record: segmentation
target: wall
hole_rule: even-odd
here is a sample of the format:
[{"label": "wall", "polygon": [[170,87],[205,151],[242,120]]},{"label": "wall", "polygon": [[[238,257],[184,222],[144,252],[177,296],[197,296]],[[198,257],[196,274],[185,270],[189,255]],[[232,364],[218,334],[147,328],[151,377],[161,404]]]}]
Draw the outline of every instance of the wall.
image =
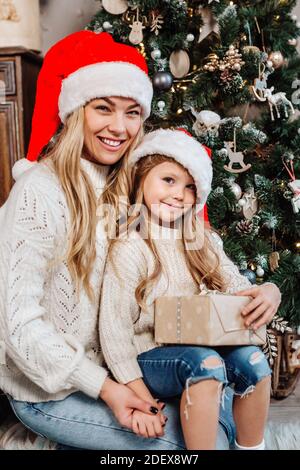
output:
[{"label": "wall", "polygon": [[40,0],[41,20],[42,48],[43,55],[55,42],[69,34],[84,28],[97,11],[100,9],[100,0]]}]

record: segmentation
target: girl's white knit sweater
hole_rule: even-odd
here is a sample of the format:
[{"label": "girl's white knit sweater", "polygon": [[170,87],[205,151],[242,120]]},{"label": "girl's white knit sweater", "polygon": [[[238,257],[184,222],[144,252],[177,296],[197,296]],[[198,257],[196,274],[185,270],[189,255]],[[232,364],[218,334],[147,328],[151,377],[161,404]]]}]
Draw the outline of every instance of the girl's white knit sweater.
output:
[{"label": "girl's white knit sweater", "polygon": [[[106,371],[102,366],[103,360],[99,344],[98,325],[99,301],[103,271],[107,253],[107,241],[102,224],[98,222],[96,247],[97,257],[92,273],[91,281],[95,294],[96,302],[92,304],[82,288],[78,299],[66,262],[54,262],[66,252],[69,214],[64,194],[56,176],[44,163],[38,163],[28,170],[22,172],[14,186],[7,201],[0,211],[0,388],[17,400],[34,402],[54,400],[60,400],[72,393],[79,390],[96,399],[107,375]],[[103,167],[82,159],[81,164],[83,169],[88,175],[98,197],[101,193],[106,181],[108,167]]]},{"label": "girl's white knit sweater", "polygon": [[[158,346],[154,340],[154,300],[161,296],[185,296],[198,294],[201,290],[192,277],[185,261],[183,245],[179,231],[151,224],[151,232],[160,258],[163,271],[159,279],[149,293],[146,302],[148,311],[143,311],[136,302],[135,291],[141,280],[149,276],[154,270],[154,257],[146,242],[133,230],[125,240],[117,243],[112,249],[112,257],[108,256],[103,281],[100,314],[100,333],[101,345],[106,363],[118,382],[127,383],[143,376],[137,361],[137,355]],[[233,293],[252,286],[247,278],[241,275],[234,264],[226,255],[217,238],[212,234],[212,240],[220,257],[221,268],[227,284],[227,293]]]}]

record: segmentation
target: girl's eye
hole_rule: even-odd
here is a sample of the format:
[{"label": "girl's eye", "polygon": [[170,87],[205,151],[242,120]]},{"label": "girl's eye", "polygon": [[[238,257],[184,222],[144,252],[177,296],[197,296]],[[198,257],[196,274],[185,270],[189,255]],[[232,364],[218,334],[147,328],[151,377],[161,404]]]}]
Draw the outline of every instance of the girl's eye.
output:
[{"label": "girl's eye", "polygon": [[173,178],[169,177],[164,177],[163,180],[170,184],[174,183],[175,180]]},{"label": "girl's eye", "polygon": [[187,185],[187,189],[188,188],[193,191],[196,192],[196,185],[194,184],[189,184],[191,185]]}]

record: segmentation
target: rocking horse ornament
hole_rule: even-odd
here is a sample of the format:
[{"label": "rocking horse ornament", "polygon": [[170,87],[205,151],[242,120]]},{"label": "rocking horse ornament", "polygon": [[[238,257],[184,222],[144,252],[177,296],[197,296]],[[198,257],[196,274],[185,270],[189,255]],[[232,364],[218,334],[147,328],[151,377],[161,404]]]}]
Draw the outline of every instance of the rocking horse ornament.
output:
[{"label": "rocking horse ornament", "polygon": [[[243,152],[237,152],[236,149],[236,129],[234,129],[234,141],[226,142],[225,141],[225,145],[229,159],[229,163],[228,165],[224,165],[224,169],[229,172],[232,173],[241,173],[247,171],[251,166],[251,164],[245,164],[244,161],[244,156]],[[239,164],[241,168],[233,168],[233,164]]]}]

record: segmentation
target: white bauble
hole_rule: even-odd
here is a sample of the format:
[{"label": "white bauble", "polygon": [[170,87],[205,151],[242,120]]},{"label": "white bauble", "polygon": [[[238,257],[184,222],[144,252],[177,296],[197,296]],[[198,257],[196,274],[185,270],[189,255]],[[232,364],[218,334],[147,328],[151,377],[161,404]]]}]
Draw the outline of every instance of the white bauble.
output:
[{"label": "white bauble", "polygon": [[161,51],[159,49],[155,49],[151,52],[151,56],[153,60],[156,60],[161,58]]},{"label": "white bauble", "polygon": [[236,183],[232,183],[230,186],[231,191],[232,191],[238,201],[241,197],[242,193],[241,187]]},{"label": "white bauble", "polygon": [[257,266],[256,273],[258,277],[263,277],[264,275],[264,271],[262,267],[261,266]]},{"label": "white bauble", "polygon": [[108,12],[112,14],[117,15],[125,13],[128,8],[128,1],[126,0],[102,0],[102,5],[104,9]]}]

